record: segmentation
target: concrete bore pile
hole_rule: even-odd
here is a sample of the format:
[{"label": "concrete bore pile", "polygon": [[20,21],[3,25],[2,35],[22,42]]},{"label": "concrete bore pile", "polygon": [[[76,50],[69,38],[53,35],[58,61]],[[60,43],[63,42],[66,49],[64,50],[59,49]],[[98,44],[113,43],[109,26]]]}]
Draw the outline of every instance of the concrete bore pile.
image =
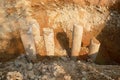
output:
[{"label": "concrete bore pile", "polygon": [[[25,49],[25,51],[30,61],[31,60],[35,60],[36,58],[37,52],[35,47],[35,43],[37,45],[36,41],[37,43],[38,41],[36,40],[40,40],[41,39],[36,39],[33,37],[33,34],[30,34],[30,29],[29,32],[21,34],[22,41]],[[72,35],[73,39],[71,55],[70,56],[74,57],[78,57],[80,56],[79,52],[80,54],[82,40],[83,32],[83,27],[77,24],[76,23],[73,27],[73,37]],[[45,56],[55,56],[55,48],[54,37],[54,33],[53,29],[47,28],[43,28],[43,33],[44,31],[43,35],[45,44],[46,54]],[[89,51],[90,51],[89,54],[91,58],[91,59],[95,61],[97,54],[99,50],[100,44],[101,43],[94,38],[92,39],[91,40]],[[34,36],[38,37],[41,35],[39,34],[35,34]],[[31,27],[32,28],[31,30],[31,32],[33,28]],[[38,28],[37,30],[39,30]]]}]

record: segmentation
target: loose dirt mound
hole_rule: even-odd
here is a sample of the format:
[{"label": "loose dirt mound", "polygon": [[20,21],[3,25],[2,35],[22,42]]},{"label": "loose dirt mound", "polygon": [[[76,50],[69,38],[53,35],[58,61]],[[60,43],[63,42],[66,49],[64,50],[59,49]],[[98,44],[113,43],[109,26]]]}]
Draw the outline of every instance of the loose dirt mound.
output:
[{"label": "loose dirt mound", "polygon": [[33,64],[34,63],[27,62],[27,61],[24,55],[20,56],[15,60],[4,63],[0,63],[0,80],[119,80],[120,78],[120,66],[116,65],[95,65],[94,63],[82,61],[77,60],[73,60],[67,57],[55,58],[49,58],[51,57],[46,58],[43,60]]}]

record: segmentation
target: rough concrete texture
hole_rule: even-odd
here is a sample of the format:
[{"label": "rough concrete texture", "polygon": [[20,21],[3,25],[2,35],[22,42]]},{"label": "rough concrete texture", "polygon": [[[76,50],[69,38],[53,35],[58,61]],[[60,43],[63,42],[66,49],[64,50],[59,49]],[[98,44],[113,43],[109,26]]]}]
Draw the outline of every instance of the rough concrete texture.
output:
[{"label": "rough concrete texture", "polygon": [[55,49],[54,38],[54,33],[53,29],[48,28],[44,28],[43,30],[44,34],[44,39],[45,43],[46,53],[47,55],[45,56],[54,56],[54,51],[55,51],[54,47]]}]

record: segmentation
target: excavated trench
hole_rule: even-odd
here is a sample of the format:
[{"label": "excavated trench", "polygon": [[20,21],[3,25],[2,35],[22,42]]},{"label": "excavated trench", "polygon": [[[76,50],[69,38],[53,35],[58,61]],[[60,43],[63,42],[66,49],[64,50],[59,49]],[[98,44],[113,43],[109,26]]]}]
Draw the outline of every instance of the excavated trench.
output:
[{"label": "excavated trench", "polygon": [[[66,0],[68,1],[63,0],[59,1],[60,0],[31,0],[31,4],[32,16],[35,20],[36,19],[40,26],[40,36],[41,40],[39,42],[36,46],[38,55],[42,56],[46,56],[45,44],[43,36],[44,34],[43,29],[45,28],[49,28],[53,29],[54,33],[55,51],[55,55],[53,55],[58,57],[61,56],[71,55],[72,41],[73,25],[76,24],[80,24],[83,28],[82,46],[81,49],[79,59],[84,59],[86,60],[88,58],[90,41],[93,37],[96,37],[99,42],[101,43],[99,51],[96,59],[96,63],[101,64],[111,64],[120,63],[120,35],[120,7],[119,9],[120,2],[116,0],[110,0],[112,1],[106,0],[98,0],[94,1],[94,0],[89,1],[83,0],[84,1],[74,0]],[[26,53],[25,52],[20,36],[19,27],[17,30],[16,27],[20,23],[16,21],[16,16],[19,17],[17,14],[17,8],[10,3],[14,3],[14,1],[6,0],[8,6],[3,6],[2,1],[1,1],[0,5],[2,6],[5,13],[5,18],[0,18],[0,19],[4,21],[1,21],[0,30],[1,34],[0,41],[0,61],[8,61],[18,56],[22,53]],[[24,14],[24,12],[20,12],[20,14]],[[10,28],[11,31],[9,31],[9,26]],[[0,14],[3,14],[2,11]]]},{"label": "excavated trench", "polygon": [[119,54],[120,48],[119,49],[120,41],[119,43],[120,37],[120,30],[119,32],[120,28],[120,21],[119,23],[120,16],[120,12],[119,3],[117,3],[115,4],[109,8],[109,12],[110,12],[109,16],[110,16],[108,20],[106,22],[103,29],[102,30],[99,35],[97,35],[98,40],[101,42],[101,45],[97,60],[97,62],[102,64],[103,63],[111,64],[112,60],[114,63],[114,61],[118,63],[120,63],[120,52]]}]

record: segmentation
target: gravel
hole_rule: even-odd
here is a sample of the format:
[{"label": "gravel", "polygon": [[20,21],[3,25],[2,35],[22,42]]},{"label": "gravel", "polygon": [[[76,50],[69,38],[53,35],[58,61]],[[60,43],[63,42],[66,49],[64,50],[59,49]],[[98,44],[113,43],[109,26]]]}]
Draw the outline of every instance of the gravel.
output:
[{"label": "gravel", "polygon": [[27,62],[26,57],[22,55],[15,59],[15,60],[3,63],[0,63],[0,80],[119,80],[120,78],[120,66],[118,65],[99,65],[89,62],[82,61],[78,60],[74,60],[68,57],[61,58],[47,58],[47,57],[44,59],[35,63]]}]

